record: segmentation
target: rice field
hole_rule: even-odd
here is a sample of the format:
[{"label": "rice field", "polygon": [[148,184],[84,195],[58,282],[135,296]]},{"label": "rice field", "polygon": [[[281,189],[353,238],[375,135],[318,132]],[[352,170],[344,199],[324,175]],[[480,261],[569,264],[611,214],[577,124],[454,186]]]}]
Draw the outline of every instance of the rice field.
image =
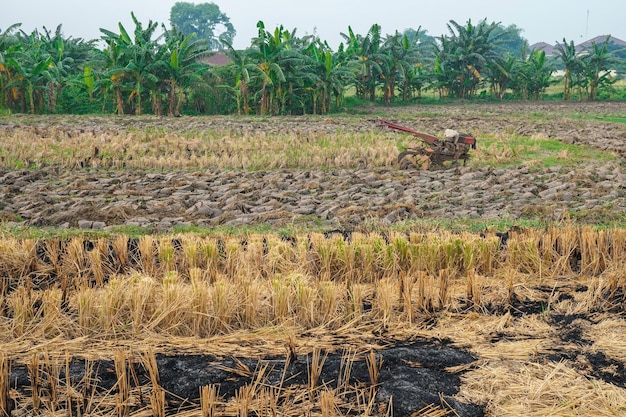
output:
[{"label": "rice field", "polygon": [[[5,238],[0,241],[0,268],[5,276],[2,289],[2,365],[4,385],[2,404],[22,413],[76,414],[171,415],[159,377],[155,354],[209,354],[224,358],[281,355],[307,361],[308,383],[298,387],[281,388],[266,381],[269,364],[253,369],[240,364],[228,371],[250,380],[228,402],[218,396],[219,387],[211,384],[201,387],[195,402],[184,402],[180,415],[241,415],[244,404],[249,413],[291,415],[305,403],[311,415],[387,414],[376,401],[377,373],[384,364],[376,361],[376,352],[391,343],[420,338],[451,341],[455,347],[468,350],[477,360],[457,371],[463,381],[457,399],[486,406],[486,414],[509,415],[535,408],[540,416],[552,408],[563,414],[593,403],[599,416],[624,411],[623,362],[623,312],[626,254],[626,229],[603,230],[566,225],[543,230],[515,230],[504,243],[502,236],[446,233],[335,234],[222,236],[202,237],[187,235],[102,238],[38,239]],[[366,361],[371,373],[370,382],[351,386],[349,380],[319,382],[325,355],[341,353],[344,361]],[[117,381],[104,392],[97,382],[72,376],[77,358],[86,370],[113,360]],[[582,356],[601,353],[615,368],[597,370],[604,378],[590,378],[570,351]],[[577,336],[565,344],[555,317],[581,321]],[[12,369],[27,369],[29,385],[12,388]],[[422,415],[448,415],[442,403],[433,405]],[[143,366],[145,383],[125,372]],[[610,398],[579,397],[588,388]],[[550,402],[555,396],[565,395],[560,407]],[[562,387],[549,382],[553,377]]]},{"label": "rice field", "polygon": [[[612,416],[626,414],[626,229],[619,224],[583,223],[567,216],[547,219],[538,210],[530,221],[462,225],[463,219],[450,228],[439,222],[373,223],[352,229],[329,227],[321,221],[316,227],[277,228],[267,224],[246,228],[131,233],[130,228],[105,228],[101,232],[16,225],[0,226],[0,416],[466,416]],[[393,159],[405,140],[391,136],[381,143],[366,126],[370,117],[345,116],[346,120],[285,121],[254,119],[200,132],[215,121],[191,119],[175,132],[152,118],[129,120],[57,120],[44,126],[41,120],[2,120],[0,163],[3,177],[34,175],[42,169],[83,172],[85,184],[74,193],[88,195],[90,179],[127,169],[154,176],[208,169],[239,172],[250,171],[363,170],[358,161],[365,160],[371,169],[395,170]],[[505,116],[484,116],[437,108],[438,114],[418,116],[437,124],[443,116],[478,124],[488,144],[464,172],[479,172],[487,163],[502,168],[530,155],[537,176],[554,174],[553,163],[612,165],[603,178],[605,188],[623,175],[619,152],[612,152],[609,140],[578,153],[587,144],[575,143],[560,148],[539,133],[519,130],[512,136],[487,130],[490,122],[502,124]],[[623,190],[617,186],[607,198],[622,198]],[[619,140],[617,127],[608,138]]]}]

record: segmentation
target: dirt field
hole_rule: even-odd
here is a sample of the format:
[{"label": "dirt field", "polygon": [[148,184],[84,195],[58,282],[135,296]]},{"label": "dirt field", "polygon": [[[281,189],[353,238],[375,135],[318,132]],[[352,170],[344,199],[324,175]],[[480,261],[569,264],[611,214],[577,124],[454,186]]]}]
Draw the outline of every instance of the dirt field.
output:
[{"label": "dirt field", "polygon": [[[178,227],[254,226],[268,232],[231,236],[166,234],[138,239],[124,236],[30,239],[2,236],[0,243],[0,276],[3,280],[0,303],[0,410],[13,415],[167,415],[188,416],[247,415],[544,416],[605,416],[626,414],[626,326],[624,300],[626,285],[626,231],[588,227],[623,221],[626,210],[626,125],[607,120],[626,117],[626,103],[527,104],[442,106],[363,110],[359,114],[322,118],[183,117],[178,119],[115,117],[0,117],[0,218],[6,231],[27,226],[110,230],[112,226],[142,227],[155,232],[170,232]],[[385,117],[435,134],[453,126],[495,143],[473,155],[468,165],[439,170],[399,170],[394,163],[400,138],[390,132],[376,132],[375,117]],[[567,163],[574,150],[560,150],[555,163],[544,167],[535,161],[507,164],[516,157],[514,148],[495,145],[526,138],[559,141],[608,156],[579,165]],[[454,234],[439,230],[410,230],[410,220],[507,221],[542,220],[553,227]],[[276,230],[315,228],[315,233],[276,234]],[[489,158],[503,163],[494,169],[480,160]]]},{"label": "dirt field", "polygon": [[[534,168],[531,161],[495,169],[470,162],[470,166],[438,171],[399,170],[393,163],[398,152],[394,140],[402,136],[377,131],[371,116],[324,118],[272,118],[268,119],[204,118],[161,119],[155,118],[5,118],[0,125],[0,134],[10,143],[41,140],[46,147],[14,150],[22,155],[21,163],[31,169],[13,170],[6,167],[0,171],[0,217],[8,221],[23,220],[23,225],[94,228],[117,225],[143,226],[161,232],[176,226],[258,225],[321,224],[327,227],[354,230],[370,219],[390,224],[413,219],[518,219],[538,216],[553,221],[572,213],[585,222],[604,222],[614,220],[626,211],[626,178],[624,171],[626,132],[624,125],[588,119],[573,120],[571,116],[624,114],[624,104],[603,104],[427,107],[386,111],[381,115],[388,118],[401,117],[401,122],[435,134],[455,125],[479,137],[498,135],[502,141],[514,141],[517,135],[551,138],[573,144],[583,144],[619,156],[613,161],[587,161],[584,166],[558,166]],[[363,144],[343,145],[316,160],[315,155],[295,161],[304,168],[275,167],[270,169],[236,170],[252,158],[252,152],[289,155],[290,149],[273,149],[272,136],[289,135],[294,147],[338,132],[342,135],[376,134],[370,155]],[[199,132],[220,131],[211,143],[194,138]],[[253,142],[236,149],[230,142],[253,134]],[[134,149],[120,137],[143,145]],[[567,152],[559,157],[566,162]]]}]

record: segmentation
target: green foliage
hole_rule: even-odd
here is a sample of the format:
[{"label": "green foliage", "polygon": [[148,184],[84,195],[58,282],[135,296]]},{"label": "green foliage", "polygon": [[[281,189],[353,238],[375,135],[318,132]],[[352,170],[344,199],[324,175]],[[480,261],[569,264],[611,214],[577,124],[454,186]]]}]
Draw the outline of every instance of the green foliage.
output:
[{"label": "green foliage", "polygon": [[[261,21],[257,26],[258,34],[247,49],[235,50],[232,46],[234,28],[214,3],[195,4],[178,2],[172,9],[172,28],[150,21],[145,25],[131,12],[134,28],[125,28],[121,23],[113,30],[101,28],[101,44],[65,36],[58,25],[55,31],[36,30],[29,34],[19,31],[17,24],[0,33],[0,108],[23,113],[98,113],[176,115],[185,114],[243,114],[274,115],[327,114],[339,111],[369,111],[372,104],[378,102],[388,105],[412,104],[416,101],[444,103],[456,99],[479,99],[483,101],[512,99],[535,100],[625,100],[626,92],[616,84],[626,65],[623,51],[608,40],[592,44],[584,54],[577,53],[575,46],[564,39],[557,59],[550,59],[541,51],[529,51],[518,27],[481,21],[477,24],[448,22],[449,34],[434,38],[419,28],[384,35],[379,24],[372,25],[366,34],[357,34],[349,26],[336,52],[315,35],[298,36],[296,29],[290,31],[281,26],[270,29]],[[223,67],[205,63],[209,50],[222,47],[231,62]],[[555,93],[553,74],[557,65],[567,69],[559,91]],[[423,93],[428,91],[438,92],[438,98]]]},{"label": "green foliage", "polygon": [[498,54],[496,47],[498,42],[506,32],[502,31],[498,32],[499,25],[495,23],[488,24],[485,19],[474,26],[470,19],[465,26],[451,20],[448,25],[449,35],[442,35],[436,48],[435,65],[434,69],[437,86],[441,94],[465,99],[474,96],[481,85],[483,79],[486,74],[489,62],[496,58]]}]

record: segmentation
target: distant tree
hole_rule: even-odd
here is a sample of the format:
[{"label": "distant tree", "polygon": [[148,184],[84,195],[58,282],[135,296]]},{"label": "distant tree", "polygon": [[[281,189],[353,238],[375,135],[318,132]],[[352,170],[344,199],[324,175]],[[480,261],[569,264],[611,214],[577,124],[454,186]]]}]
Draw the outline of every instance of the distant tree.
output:
[{"label": "distant tree", "polygon": [[171,8],[170,15],[170,24],[186,36],[196,33],[198,40],[206,40],[210,50],[217,50],[222,48],[221,38],[232,44],[236,31],[230,21],[229,17],[220,11],[219,6],[213,3],[206,3],[196,4],[185,2],[178,2]]},{"label": "distant tree", "polygon": [[523,29],[518,27],[514,24],[505,27],[500,23],[493,31],[493,35],[499,37],[497,47],[505,52],[508,52],[512,57],[521,58],[523,49],[528,42],[525,38],[521,36]]},{"label": "distant tree", "polygon": [[409,28],[404,30],[402,33],[407,36],[409,42],[417,44],[425,44],[429,43],[431,44],[435,42],[436,38],[430,35],[428,35],[428,31],[423,29],[422,30],[420,26],[418,29]]}]

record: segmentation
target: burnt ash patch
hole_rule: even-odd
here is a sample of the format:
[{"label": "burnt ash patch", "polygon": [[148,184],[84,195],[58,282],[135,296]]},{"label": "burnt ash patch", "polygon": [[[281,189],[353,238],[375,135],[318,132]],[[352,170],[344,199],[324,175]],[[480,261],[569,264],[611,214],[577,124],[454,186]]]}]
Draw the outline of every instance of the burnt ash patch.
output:
[{"label": "burnt ash patch", "polygon": [[565,343],[571,343],[582,346],[589,346],[594,342],[583,337],[583,329],[580,323],[583,322],[590,322],[588,315],[584,314],[573,314],[569,315],[557,314],[551,314],[550,319],[551,325],[558,329],[557,333],[560,339]]},{"label": "burnt ash patch", "polygon": [[623,363],[614,359],[608,358],[606,356],[603,352],[594,352],[586,355],[592,367],[591,375],[604,381],[622,388],[626,388],[626,369]]},{"label": "burnt ash patch", "polygon": [[569,362],[576,368],[581,370],[584,374],[598,379],[621,388],[626,388],[626,368],[624,363],[612,358],[607,358],[606,354],[600,351],[594,352],[584,352],[577,350],[565,351],[546,355],[546,359],[553,362],[559,362],[565,360]]},{"label": "burnt ash patch", "polygon": [[[382,403],[392,402],[394,416],[407,416],[431,404],[442,405],[441,397],[445,400],[445,408],[462,417],[476,417],[484,415],[483,405],[463,403],[452,398],[459,390],[461,384],[460,373],[449,372],[447,368],[470,364],[476,360],[469,352],[452,347],[447,341],[420,340],[397,344],[376,352],[377,360],[383,359],[377,386],[377,400]],[[199,403],[200,387],[212,384],[219,386],[219,394],[226,399],[233,398],[238,389],[253,382],[256,376],[255,372],[267,366],[264,383],[277,387],[308,386],[311,355],[300,355],[285,368],[286,357],[282,356],[272,356],[261,359],[243,358],[221,358],[211,355],[160,355],[155,356],[162,386],[167,392],[168,407],[175,409]],[[96,361],[89,367],[84,360],[73,359],[69,367],[72,384],[79,385],[87,380],[99,382],[94,389],[100,392],[114,391],[117,380],[114,363],[108,360]],[[344,353],[329,352],[326,357],[317,386],[336,387],[345,363]],[[371,383],[365,357],[359,357],[352,365],[349,382],[351,386],[369,387]],[[31,384],[27,367],[18,364],[11,369],[11,386],[24,395],[29,395]],[[132,374],[137,376],[132,385],[144,385],[149,383],[148,371],[140,364],[133,363]],[[65,380],[65,367],[60,367],[59,380]]]}]

